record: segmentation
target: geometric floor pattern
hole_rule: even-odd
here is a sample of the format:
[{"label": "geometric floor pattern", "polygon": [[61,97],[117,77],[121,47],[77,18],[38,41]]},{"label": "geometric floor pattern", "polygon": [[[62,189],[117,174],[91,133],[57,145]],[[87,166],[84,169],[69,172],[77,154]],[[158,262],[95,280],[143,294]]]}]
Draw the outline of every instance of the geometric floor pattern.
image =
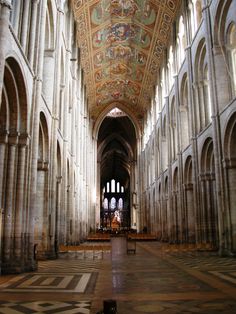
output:
[{"label": "geometric floor pattern", "polygon": [[213,267],[216,268],[221,268],[219,267],[225,268],[225,267],[229,268],[236,269],[236,258],[231,257],[223,258],[225,257],[219,258],[218,259],[217,253],[212,253],[208,252],[205,256],[204,253],[200,253],[196,252],[197,253],[184,253],[181,257],[181,253],[169,254],[171,253],[169,253],[165,255],[172,256],[177,261],[181,263],[183,265],[185,265],[192,268],[205,270],[204,269],[204,268],[208,269]]},{"label": "geometric floor pattern", "polygon": [[76,273],[78,274],[70,273],[63,274],[55,273],[30,273],[16,276],[4,284],[0,285],[1,292],[32,292],[63,293],[92,293],[96,282],[97,273]]},{"label": "geometric floor pattern", "polygon": [[222,270],[214,271],[209,271],[210,274],[214,275],[223,280],[229,283],[232,283],[236,285],[236,268],[235,271],[231,271],[227,270],[226,271]]},{"label": "geometric floor pattern", "polygon": [[91,302],[85,301],[78,301],[80,302],[75,301],[67,302],[50,301],[22,302],[17,302],[13,301],[13,302],[0,301],[0,313],[9,314],[18,314],[25,313],[23,314],[43,313],[47,314],[58,313],[65,314],[65,313],[69,314],[80,313],[89,314],[90,310]]},{"label": "geometric floor pattern", "polygon": [[6,275],[0,276],[0,313],[8,314],[55,313],[72,314],[76,313],[95,314],[102,310],[104,299],[116,299],[118,314],[144,314],[148,313],[179,314],[195,313],[206,314],[231,314],[236,313],[236,258],[232,257],[221,258],[214,252],[164,252],[162,244],[157,241],[149,242],[137,242],[136,254],[127,254],[126,239],[114,236],[111,240],[112,249],[110,253],[105,255],[100,259],[85,258],[81,259],[75,258],[41,261],[37,271],[16,275]]},{"label": "geometric floor pattern", "polygon": [[118,309],[118,314],[127,314],[134,313],[138,314],[151,313],[156,314],[160,313],[167,314],[185,314],[190,313],[213,314],[234,314],[236,309],[235,302],[229,299],[222,303],[221,299],[215,300],[213,301],[201,301],[203,300],[188,301],[182,302],[184,301],[156,301],[142,302],[138,301],[132,302],[119,302]]},{"label": "geometric floor pattern", "polygon": [[136,254],[132,255],[120,255],[113,252],[112,265],[112,282],[113,294],[117,301],[118,313],[126,314],[133,313],[141,314],[150,313],[185,314],[190,313],[213,314],[223,313],[224,314],[231,314],[236,313],[236,259],[232,257],[220,258],[216,253],[208,252],[194,252],[162,253],[161,246],[158,242],[152,242],[146,243],[142,242],[137,244]]},{"label": "geometric floor pattern", "polygon": [[224,258],[220,258],[214,253],[209,253],[205,255],[197,252],[193,254],[189,253],[181,256],[172,255],[176,262],[187,267],[201,271],[217,277],[222,280],[230,284],[236,284],[236,258],[230,257]]}]

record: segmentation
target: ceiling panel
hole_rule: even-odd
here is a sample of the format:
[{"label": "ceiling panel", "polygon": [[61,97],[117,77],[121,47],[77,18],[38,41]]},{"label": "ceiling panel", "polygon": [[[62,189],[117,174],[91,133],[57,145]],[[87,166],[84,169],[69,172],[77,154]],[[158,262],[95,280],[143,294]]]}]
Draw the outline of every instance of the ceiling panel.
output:
[{"label": "ceiling panel", "polygon": [[166,45],[170,34],[171,26],[176,14],[180,0],[73,0],[73,6],[78,28],[77,37],[79,46],[81,50],[81,61],[84,72],[88,103],[91,116],[95,119],[109,104],[114,103],[118,106],[122,104],[123,108],[128,107],[130,111],[136,115],[138,119],[142,118],[146,108],[150,105],[151,98],[153,94],[153,87],[156,81],[156,74]]}]

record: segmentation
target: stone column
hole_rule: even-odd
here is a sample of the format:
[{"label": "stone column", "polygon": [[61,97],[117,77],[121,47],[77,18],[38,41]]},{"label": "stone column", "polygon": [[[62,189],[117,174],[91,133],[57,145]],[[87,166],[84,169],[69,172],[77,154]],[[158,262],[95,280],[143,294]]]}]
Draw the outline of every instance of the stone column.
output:
[{"label": "stone column", "polygon": [[5,62],[6,52],[8,48],[8,39],[10,36],[9,27],[9,23],[10,11],[12,7],[11,5],[11,1],[9,0],[0,0],[0,107],[1,109],[2,97],[2,90],[3,86],[4,74]]},{"label": "stone column", "polygon": [[163,204],[164,206],[163,205],[164,215],[164,225],[163,223],[164,231],[164,239],[165,241],[169,241],[170,237],[170,232],[168,222],[169,206],[169,197],[167,193],[165,196],[165,199]]},{"label": "stone column", "polygon": [[[16,267],[20,267],[20,265],[23,261],[22,252],[22,246],[23,240],[22,236],[24,230],[22,230],[23,226],[23,221],[25,206],[24,208],[25,202],[24,203],[25,191],[25,182],[26,178],[25,176],[26,154],[26,150],[29,143],[29,139],[28,135],[22,135],[19,137],[18,152],[18,166],[17,173],[16,196],[16,203],[15,222],[15,226],[14,239],[15,243],[14,248],[14,264],[16,264]],[[18,269],[21,271],[21,268]]]},{"label": "stone column", "polygon": [[208,219],[207,215],[208,203],[208,194],[209,192],[207,184],[206,175],[205,173],[204,173],[200,175],[201,193],[201,197],[200,216],[199,214],[200,219],[199,223],[201,238],[201,243],[206,243],[208,239]]},{"label": "stone column", "polygon": [[29,62],[31,66],[32,68],[33,66],[35,52],[34,45],[35,47],[36,30],[37,16],[38,10],[37,6],[38,7],[39,0],[31,0],[32,2],[31,17],[31,21],[29,38],[29,42],[28,57]]},{"label": "stone column", "polygon": [[29,24],[30,26],[29,21],[30,5],[30,1],[28,0],[23,2],[23,14],[22,19],[21,32],[20,36],[21,35],[20,41],[22,46],[23,51],[25,52],[27,44],[28,30]]},{"label": "stone column", "polygon": [[193,191],[193,185],[192,183],[188,183],[184,185],[185,191],[185,206],[187,221],[187,241],[191,243],[194,243],[195,241],[195,232],[196,234],[195,228],[196,218],[192,210],[193,206],[194,206]]},{"label": "stone column", "polygon": [[[3,195],[5,194],[3,189],[5,176],[5,171],[4,173],[5,167],[5,163],[6,145],[8,141],[8,131],[7,133],[6,131],[1,134],[0,135],[0,235],[2,235],[2,229],[3,225],[2,224],[4,211],[3,204]],[[0,273],[1,271],[2,251],[2,236],[0,236]]]},{"label": "stone column", "polygon": [[204,96],[204,86],[203,81],[198,81],[198,89],[197,87],[198,95],[198,109],[200,121],[200,132],[206,125],[206,106]]},{"label": "stone column", "polygon": [[218,233],[218,226],[216,205],[215,188],[215,175],[214,173],[210,173],[207,177],[208,193],[207,192],[208,204],[208,215],[209,235],[209,242],[213,244],[213,245],[217,247],[218,245],[218,238],[219,240]]},{"label": "stone column", "polygon": [[212,242],[212,213],[211,215],[212,210],[211,197],[212,199],[211,190],[211,181],[209,175],[208,176],[207,174],[205,183],[206,187],[206,207],[205,211],[206,215],[206,232],[207,242]]},{"label": "stone column", "polygon": [[13,16],[12,25],[16,35],[18,38],[18,34],[20,23],[20,18],[21,6],[23,2],[21,1],[15,1],[13,9]]},{"label": "stone column", "polygon": [[179,231],[178,210],[178,191],[172,191],[172,212],[171,219],[170,224],[171,222],[171,227],[170,238],[171,242],[178,242],[179,238]]},{"label": "stone column", "polygon": [[0,209],[3,208],[3,196],[4,192],[3,190],[3,186],[5,175],[5,163],[6,145],[8,141],[8,132],[6,131],[0,134]]},{"label": "stone column", "polygon": [[227,197],[229,201],[229,203],[227,207],[227,211],[224,213],[225,217],[225,221],[228,228],[226,228],[224,236],[225,240],[224,246],[227,250],[228,253],[235,255],[236,253],[236,198],[236,158],[234,157],[233,157],[229,159],[228,158],[223,161],[225,178],[226,185]]},{"label": "stone column", "polygon": [[188,69],[188,96],[189,100],[190,118],[190,124],[191,130],[190,130],[192,137],[191,141],[192,147],[192,154],[193,176],[193,182],[197,182],[194,186],[193,196],[195,201],[194,202],[193,207],[196,223],[196,242],[200,242],[200,230],[199,225],[200,221],[200,210],[201,206],[199,194],[200,195],[199,173],[198,154],[197,138],[196,136],[198,128],[197,120],[199,115],[197,111],[197,107],[196,100],[194,96],[194,90],[197,96],[197,84],[194,84],[193,79],[193,72],[192,61],[191,46],[186,47],[186,58]]},{"label": "stone column", "polygon": [[55,253],[57,254],[60,242],[60,232],[59,234],[60,226],[60,200],[61,194],[60,196],[61,186],[62,176],[57,176],[56,187],[56,196],[55,213],[55,238],[54,245]]},{"label": "stone column", "polygon": [[219,245],[219,254],[225,254],[226,248],[225,246],[226,242],[225,234],[228,227],[226,223],[227,223],[226,214],[225,216],[227,200],[226,196],[226,192],[224,188],[225,184],[224,179],[222,162],[223,158],[223,155],[221,139],[221,132],[219,110],[219,100],[217,96],[217,82],[215,61],[213,56],[214,50],[211,48],[214,46],[212,36],[211,14],[207,0],[204,0],[203,17],[204,17],[205,25],[206,42],[208,62],[209,66],[209,78],[212,112],[213,139],[214,143],[213,147],[214,153],[215,173],[216,185],[216,189],[215,193],[216,203],[218,214]]},{"label": "stone column", "polygon": [[40,108],[41,103],[42,81],[43,67],[44,53],[45,31],[47,0],[41,0],[40,4],[41,6],[41,12],[39,30],[39,44],[37,66],[38,70],[36,74],[35,89],[35,95],[33,101],[33,117],[32,144],[31,171],[30,194],[30,200],[29,207],[30,209],[28,225],[29,241],[29,267],[35,268],[34,243],[34,229],[35,207],[36,200],[37,178],[38,150],[39,138],[39,130]]},{"label": "stone column", "polygon": [[4,254],[3,259],[5,264],[4,268],[9,267],[9,263],[11,262],[11,256],[13,244],[12,242],[13,240],[12,236],[13,232],[14,224],[14,208],[15,202],[14,195],[14,191],[16,175],[16,158],[18,138],[18,133],[10,134],[9,137],[8,160],[7,171],[6,194],[6,205],[4,215],[4,230],[3,234],[4,242],[4,248],[3,246]]}]

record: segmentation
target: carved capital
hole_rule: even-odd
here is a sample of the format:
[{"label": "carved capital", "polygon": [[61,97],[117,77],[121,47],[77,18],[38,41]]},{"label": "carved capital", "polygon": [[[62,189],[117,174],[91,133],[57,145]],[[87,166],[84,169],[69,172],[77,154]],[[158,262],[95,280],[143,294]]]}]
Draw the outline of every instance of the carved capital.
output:
[{"label": "carved capital", "polygon": [[236,158],[226,158],[221,162],[223,163],[223,167],[227,169],[234,168],[236,168]]},{"label": "carved capital", "polygon": [[6,130],[0,130],[0,144],[3,143],[1,144],[6,144],[8,142],[8,138],[9,132]]},{"label": "carved capital", "polygon": [[184,183],[184,188],[186,191],[189,190],[193,190],[193,184],[191,183],[186,183],[185,185]]},{"label": "carved capital", "polygon": [[62,176],[57,176],[56,179],[57,179],[57,183],[60,184],[62,181]]},{"label": "carved capital", "polygon": [[207,173],[202,173],[199,175],[200,179],[200,181],[211,181],[215,180],[215,173],[211,172],[205,172]]},{"label": "carved capital", "polygon": [[49,162],[47,161],[42,160],[38,160],[37,170],[38,169],[40,171],[48,171],[49,167]]},{"label": "carved capital", "polygon": [[22,146],[28,146],[30,141],[30,136],[26,133],[22,134],[20,134],[19,139],[19,145]]},{"label": "carved capital", "polygon": [[18,131],[14,130],[10,130],[10,133],[8,137],[8,143],[11,145],[17,145],[19,140],[20,133]]},{"label": "carved capital", "polygon": [[12,10],[12,5],[10,0],[0,0],[0,4],[1,6],[5,6],[6,7],[10,9],[8,10]]}]

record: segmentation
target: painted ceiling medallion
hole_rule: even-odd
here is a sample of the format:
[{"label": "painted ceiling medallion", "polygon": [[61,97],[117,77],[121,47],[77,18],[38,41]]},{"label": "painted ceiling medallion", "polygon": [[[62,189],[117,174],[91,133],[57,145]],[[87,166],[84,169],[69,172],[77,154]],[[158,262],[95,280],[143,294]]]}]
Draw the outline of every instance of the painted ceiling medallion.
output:
[{"label": "painted ceiling medallion", "polygon": [[85,75],[85,83],[87,87],[87,94],[90,113],[96,118],[106,107],[115,101],[121,103],[125,106],[138,117],[142,116],[145,110],[150,104],[152,95],[150,91],[155,83],[156,79],[156,75],[170,31],[171,24],[176,14],[180,0],[73,0],[73,6],[78,28],[77,36],[79,46],[81,50],[81,59],[82,65]]}]

